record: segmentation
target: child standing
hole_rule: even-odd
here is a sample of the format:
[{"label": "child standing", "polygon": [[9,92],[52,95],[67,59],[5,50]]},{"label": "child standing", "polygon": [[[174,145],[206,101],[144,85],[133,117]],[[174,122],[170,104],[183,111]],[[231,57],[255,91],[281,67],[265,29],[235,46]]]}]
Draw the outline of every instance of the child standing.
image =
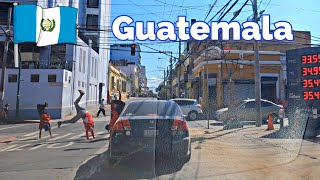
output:
[{"label": "child standing", "polygon": [[43,104],[45,105],[38,104],[37,107],[40,118],[39,131],[39,139],[41,139],[42,129],[46,130],[44,131],[49,131],[50,136],[52,139],[51,126],[50,121],[51,119],[50,115],[46,112],[45,107],[47,107],[47,103]]}]

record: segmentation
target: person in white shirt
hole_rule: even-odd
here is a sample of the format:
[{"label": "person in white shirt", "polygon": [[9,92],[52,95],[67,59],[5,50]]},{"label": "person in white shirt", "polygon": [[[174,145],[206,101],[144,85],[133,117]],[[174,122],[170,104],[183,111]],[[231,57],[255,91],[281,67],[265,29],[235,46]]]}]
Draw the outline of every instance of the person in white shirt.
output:
[{"label": "person in white shirt", "polygon": [[99,105],[99,110],[97,114],[97,117],[99,117],[100,113],[101,111],[105,117],[106,116],[105,113],[105,108],[104,99],[102,99]]}]

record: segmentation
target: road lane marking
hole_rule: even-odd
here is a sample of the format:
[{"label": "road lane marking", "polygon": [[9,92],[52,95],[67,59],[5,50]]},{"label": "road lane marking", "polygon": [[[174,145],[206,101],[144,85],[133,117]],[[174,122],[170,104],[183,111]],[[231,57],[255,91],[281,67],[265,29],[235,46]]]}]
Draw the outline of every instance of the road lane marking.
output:
[{"label": "road lane marking", "polygon": [[67,133],[67,134],[55,137],[56,138],[49,139],[49,141],[53,141],[56,140],[61,139],[70,135],[75,134],[73,133]]},{"label": "road lane marking", "polygon": [[47,145],[48,144],[38,144],[38,145],[29,149],[30,150],[34,150]]},{"label": "road lane marking", "polygon": [[14,148],[6,150],[7,151],[13,151],[24,150],[20,148],[22,148],[30,145],[31,144],[24,144],[24,145]]},{"label": "road lane marking", "polygon": [[[42,138],[40,139],[38,137],[38,135],[35,135],[33,136],[20,139],[17,140],[20,141],[30,140],[30,142],[33,142],[39,140],[48,138],[51,136],[49,135],[42,136]],[[59,134],[54,134],[55,133],[52,134],[54,138],[56,136]],[[37,139],[34,139],[35,138]]]},{"label": "road lane marking", "polygon": [[16,126],[3,127],[5,128],[0,128],[0,130],[4,130],[13,128],[18,127],[22,127],[22,125],[14,125]]},{"label": "road lane marking", "polygon": [[86,133],[82,133],[77,135],[76,135],[70,138],[67,139],[74,140],[86,135]]},{"label": "road lane marking", "polygon": [[2,152],[15,147],[16,146],[18,145],[16,144],[14,145],[12,145],[6,148],[0,150],[0,152]]},{"label": "road lane marking", "polygon": [[[39,129],[38,131],[30,133],[23,135],[24,137],[31,136],[35,135],[39,133]],[[58,128],[56,125],[55,127],[51,127],[51,130],[54,129]],[[68,124],[62,124],[60,127],[66,126]],[[51,126],[52,126],[52,125],[51,124]]]},{"label": "road lane marking", "polygon": [[47,148],[53,149],[64,148],[62,147],[72,146],[70,145],[74,144],[74,142],[69,142],[68,144],[60,146],[55,146],[63,143],[56,143],[48,145]]}]

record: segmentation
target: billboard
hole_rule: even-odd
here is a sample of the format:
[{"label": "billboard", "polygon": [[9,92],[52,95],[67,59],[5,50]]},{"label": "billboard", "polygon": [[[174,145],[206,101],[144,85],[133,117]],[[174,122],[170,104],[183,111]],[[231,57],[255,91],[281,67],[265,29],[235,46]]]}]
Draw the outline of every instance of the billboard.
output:
[{"label": "billboard", "polygon": [[305,136],[314,136],[319,129],[320,125],[318,118],[312,118],[312,112],[316,110],[319,112],[320,98],[320,47],[312,47],[308,48],[304,48],[291,50],[286,51],[287,78],[287,92],[286,90],[288,104],[287,111],[287,115],[289,119],[289,126],[297,128],[301,131],[305,131]]}]

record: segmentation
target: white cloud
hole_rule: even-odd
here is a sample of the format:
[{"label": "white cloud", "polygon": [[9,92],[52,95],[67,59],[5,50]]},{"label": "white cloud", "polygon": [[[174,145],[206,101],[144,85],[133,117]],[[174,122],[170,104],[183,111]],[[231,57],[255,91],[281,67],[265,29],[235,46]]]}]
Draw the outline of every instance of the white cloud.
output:
[{"label": "white cloud", "polygon": [[148,78],[148,87],[152,90],[156,89],[163,80],[161,78],[155,77],[150,77],[152,78]]}]

